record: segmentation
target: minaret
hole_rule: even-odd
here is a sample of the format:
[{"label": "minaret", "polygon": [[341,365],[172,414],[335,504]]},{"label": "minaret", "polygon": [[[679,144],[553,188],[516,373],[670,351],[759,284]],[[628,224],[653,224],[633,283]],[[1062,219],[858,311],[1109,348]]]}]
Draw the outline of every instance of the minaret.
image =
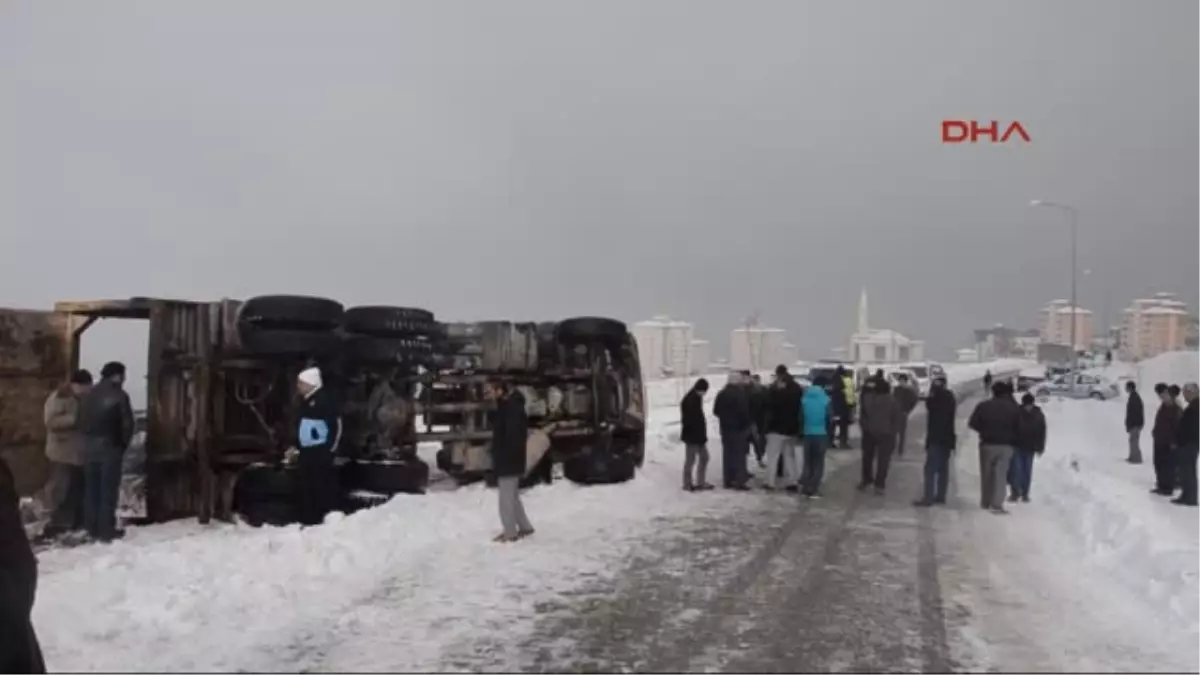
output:
[{"label": "minaret", "polygon": [[869,332],[868,313],[868,308],[867,291],[863,286],[861,293],[858,309],[858,320],[856,333],[865,335]]}]

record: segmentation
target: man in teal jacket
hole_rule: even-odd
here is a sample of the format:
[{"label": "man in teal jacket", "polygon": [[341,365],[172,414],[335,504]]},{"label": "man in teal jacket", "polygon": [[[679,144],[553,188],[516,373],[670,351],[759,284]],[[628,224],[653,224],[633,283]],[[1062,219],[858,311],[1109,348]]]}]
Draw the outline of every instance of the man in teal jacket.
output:
[{"label": "man in teal jacket", "polygon": [[831,400],[825,389],[827,382],[824,377],[820,377],[807,389],[801,401],[804,441],[804,462],[800,483],[803,494],[810,499],[820,497],[820,488],[823,477],[825,455],[829,442],[828,422],[831,412]]}]

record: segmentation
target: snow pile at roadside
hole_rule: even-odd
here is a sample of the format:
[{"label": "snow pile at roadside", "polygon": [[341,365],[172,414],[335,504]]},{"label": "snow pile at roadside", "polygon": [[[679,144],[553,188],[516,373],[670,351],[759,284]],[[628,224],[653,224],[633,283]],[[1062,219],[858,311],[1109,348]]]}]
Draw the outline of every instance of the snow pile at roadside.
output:
[{"label": "snow pile at roadside", "polygon": [[[1033,487],[1035,506],[1042,505],[1048,512],[1029,514],[1036,518],[1052,517],[1083,554],[1083,563],[1099,570],[1169,619],[1163,629],[1169,633],[1180,631],[1193,648],[1200,625],[1200,514],[1196,509],[1172,505],[1168,499],[1148,492],[1155,484],[1148,427],[1143,434],[1143,465],[1130,465],[1124,461],[1128,452],[1123,400],[1097,401],[1051,400],[1044,407],[1048,423],[1047,451],[1035,464]],[[1172,353],[1144,362],[1138,379],[1146,404],[1147,423],[1151,425],[1157,405],[1151,388],[1156,381],[1185,383],[1196,378],[1198,363],[1196,353]]]}]

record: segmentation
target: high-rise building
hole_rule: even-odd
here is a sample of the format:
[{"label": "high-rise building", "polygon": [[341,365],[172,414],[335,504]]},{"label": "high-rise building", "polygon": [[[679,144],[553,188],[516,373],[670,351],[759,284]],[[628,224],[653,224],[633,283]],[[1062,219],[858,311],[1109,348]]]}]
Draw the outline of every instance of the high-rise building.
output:
[{"label": "high-rise building", "polygon": [[1075,326],[1075,350],[1086,350],[1092,342],[1093,332],[1093,312],[1079,307],[1071,307],[1070,301],[1060,299],[1051,301],[1040,310],[1039,333],[1042,344],[1070,345],[1072,320]]},{"label": "high-rise building", "polygon": [[786,344],[786,330],[769,327],[759,324],[753,324],[735,329],[731,332],[730,353],[730,368],[736,370],[748,370],[756,372],[770,370],[781,364],[789,365],[794,362],[795,358],[788,359]]},{"label": "high-rise building", "polygon": [[1187,342],[1190,318],[1185,303],[1177,299],[1174,293],[1160,292],[1151,297],[1134,300],[1128,308],[1123,311],[1119,342],[1121,355],[1125,358],[1136,359],[1148,358],[1164,352],[1184,349]]},{"label": "high-rise building", "polygon": [[693,326],[689,323],[670,319],[668,316],[659,315],[650,320],[634,324],[632,331],[638,346],[639,358],[642,366],[643,376],[648,379],[687,375],[691,373],[691,351],[693,343]]}]

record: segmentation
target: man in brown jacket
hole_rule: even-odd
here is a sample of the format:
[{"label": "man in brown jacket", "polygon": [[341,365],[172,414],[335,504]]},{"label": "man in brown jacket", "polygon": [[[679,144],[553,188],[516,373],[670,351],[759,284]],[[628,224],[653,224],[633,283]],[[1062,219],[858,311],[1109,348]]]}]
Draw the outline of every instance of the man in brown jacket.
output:
[{"label": "man in brown jacket", "polygon": [[83,468],[83,440],[78,426],[80,401],[92,385],[92,375],[86,370],[79,370],[73,374],[69,382],[50,394],[44,405],[44,421],[47,431],[46,454],[51,463],[50,478],[46,488],[47,503],[51,510],[50,520],[40,535],[40,539],[50,539],[82,528],[84,483]]},{"label": "man in brown jacket", "polygon": [[896,447],[897,436],[905,415],[898,400],[893,396],[888,383],[883,377],[876,375],[872,388],[865,388],[862,398],[860,418],[864,437],[862,460],[862,480],[858,489],[864,490],[873,484],[877,495],[884,493],[892,455]]}]

